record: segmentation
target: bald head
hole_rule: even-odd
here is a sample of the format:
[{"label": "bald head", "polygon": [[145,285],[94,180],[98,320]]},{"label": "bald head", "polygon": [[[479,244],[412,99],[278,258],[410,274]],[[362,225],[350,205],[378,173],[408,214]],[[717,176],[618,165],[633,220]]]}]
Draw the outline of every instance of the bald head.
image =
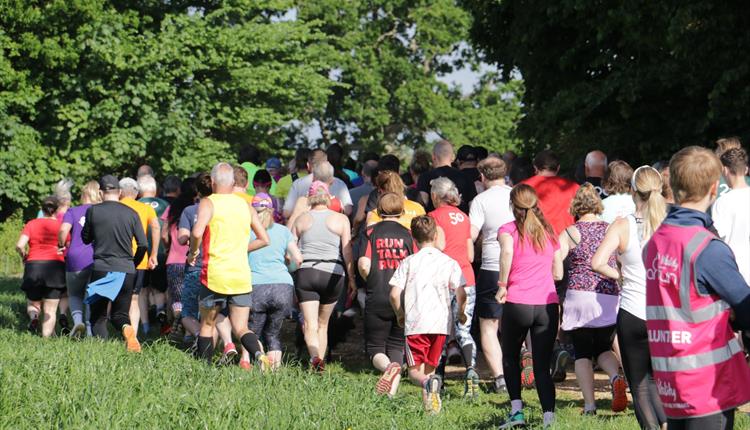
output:
[{"label": "bald head", "polygon": [[433,150],[433,167],[435,168],[444,166],[449,165],[453,162],[455,158],[454,149],[452,143],[446,140],[441,140],[434,145]]},{"label": "bald head", "polygon": [[607,164],[607,158],[605,153],[599,150],[595,150],[590,152],[586,155],[584,166],[585,174],[586,177],[598,178],[602,178],[604,177]]}]

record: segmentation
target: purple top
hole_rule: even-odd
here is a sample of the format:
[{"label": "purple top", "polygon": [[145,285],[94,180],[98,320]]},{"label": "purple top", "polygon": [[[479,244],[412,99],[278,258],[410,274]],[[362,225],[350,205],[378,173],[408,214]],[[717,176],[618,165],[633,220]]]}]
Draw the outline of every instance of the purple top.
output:
[{"label": "purple top", "polygon": [[71,238],[66,257],[66,270],[69,272],[77,272],[89,268],[93,263],[93,248],[91,244],[87,245],[83,243],[81,233],[86,221],[86,212],[91,205],[86,204],[69,208],[63,218],[63,223],[67,223],[71,224],[70,238]]},{"label": "purple top", "polygon": [[[620,295],[619,287],[615,281],[598,274],[591,269],[591,259],[602,242],[608,227],[608,223],[601,221],[596,222],[578,222],[574,225],[580,234],[580,241],[570,253],[569,260],[569,283],[568,288],[573,290],[594,292],[609,295]],[[614,252],[609,258],[608,263],[610,267],[616,268],[616,258]]]}]

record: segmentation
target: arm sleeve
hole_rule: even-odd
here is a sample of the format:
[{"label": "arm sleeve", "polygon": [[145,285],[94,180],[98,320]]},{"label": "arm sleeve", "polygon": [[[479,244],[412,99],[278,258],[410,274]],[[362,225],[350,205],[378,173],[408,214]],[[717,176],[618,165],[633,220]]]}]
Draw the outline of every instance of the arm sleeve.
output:
[{"label": "arm sleeve", "polygon": [[725,301],[734,309],[736,318],[734,323],[735,329],[750,329],[750,286],[745,282],[740,273],[733,254],[727,244],[714,239],[706,248],[697,259],[695,265],[697,286],[702,292],[715,293]]},{"label": "arm sleeve", "polygon": [[298,198],[297,191],[297,183],[298,182],[294,181],[291,186],[287,197],[284,203],[283,211],[291,213],[294,209]]},{"label": "arm sleeve", "polygon": [[133,215],[131,218],[131,223],[134,237],[136,241],[136,245],[138,248],[142,247],[148,249],[148,243],[146,237],[145,232],[144,232],[137,214],[133,213]]},{"label": "arm sleeve", "polygon": [[67,210],[69,211],[66,211],[63,217],[63,223],[67,223],[73,225],[74,223],[73,215],[71,210]]},{"label": "arm sleeve", "polygon": [[180,217],[178,228],[182,228],[190,230],[192,227],[190,220],[188,216],[189,215],[189,211],[184,209]]},{"label": "arm sleeve", "polygon": [[459,288],[466,285],[466,281],[464,277],[463,278],[463,273],[459,265],[454,260],[452,263],[452,269],[449,281],[449,285],[452,292]]},{"label": "arm sleeve", "polygon": [[348,205],[353,207],[353,205],[350,193],[347,187],[345,182],[344,182],[339,179],[337,182],[339,183],[338,190],[336,194],[343,208]]},{"label": "arm sleeve", "polygon": [[475,199],[470,205],[469,217],[471,226],[476,228],[481,231],[483,224],[484,226],[485,219],[484,212],[481,207],[479,201],[478,203]]}]

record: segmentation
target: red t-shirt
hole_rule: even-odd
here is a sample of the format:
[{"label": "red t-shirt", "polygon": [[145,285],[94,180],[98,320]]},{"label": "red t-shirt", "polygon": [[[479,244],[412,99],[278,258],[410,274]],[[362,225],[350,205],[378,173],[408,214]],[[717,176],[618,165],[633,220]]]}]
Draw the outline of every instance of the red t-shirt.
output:
[{"label": "red t-shirt", "polygon": [[29,237],[29,252],[26,261],[64,261],[64,256],[57,253],[57,246],[58,242],[57,237],[62,222],[56,219],[38,218],[30,221],[23,227],[22,234]]},{"label": "red t-shirt", "polygon": [[446,243],[443,252],[457,262],[461,268],[466,282],[466,286],[475,286],[475,279],[473,269],[471,263],[468,258],[468,241],[471,237],[470,229],[471,227],[469,216],[456,207],[447,205],[431,211],[428,215],[434,218],[438,226],[442,228],[445,234]]},{"label": "red t-shirt", "polygon": [[522,182],[534,188],[539,198],[539,207],[556,234],[560,234],[565,228],[573,224],[575,221],[573,217],[569,212],[570,205],[580,185],[572,181],[558,176],[548,177],[537,175]]}]

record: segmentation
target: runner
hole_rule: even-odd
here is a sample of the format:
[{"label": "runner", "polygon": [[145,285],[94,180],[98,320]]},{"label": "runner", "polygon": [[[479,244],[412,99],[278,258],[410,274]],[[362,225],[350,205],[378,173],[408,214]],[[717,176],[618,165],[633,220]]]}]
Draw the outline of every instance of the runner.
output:
[{"label": "runner", "polygon": [[376,385],[376,393],[392,396],[396,393],[400,381],[404,354],[404,329],[399,325],[390,303],[390,280],[403,259],[414,253],[416,246],[409,231],[397,221],[403,212],[404,199],[396,193],[385,193],[380,197],[378,212],[383,221],[368,229],[364,255],[358,259],[359,272],[366,283],[366,294],[364,310],[364,330],[366,352],[373,366],[383,373]]},{"label": "runner", "polygon": [[563,270],[559,247],[554,231],[545,218],[539,206],[539,200],[532,186],[521,184],[513,188],[510,195],[514,220],[500,227],[498,237],[501,249],[497,301],[504,304],[501,323],[504,376],[511,401],[511,411],[508,417],[500,424],[500,428],[509,428],[525,424],[521,394],[521,347],[529,332],[531,336],[533,365],[537,391],[543,412],[543,424],[545,429],[553,425],[555,418],[555,388],[549,369],[558,328],[559,313],[558,295],[555,289],[555,281],[562,278]]},{"label": "runner", "polygon": [[[251,204],[253,200],[253,195],[248,194],[247,191],[249,182],[248,175],[248,171],[241,166],[233,166],[234,183],[233,190],[233,194],[239,196],[249,204]],[[259,171],[257,168],[255,172]]]},{"label": "runner", "polygon": [[277,182],[275,193],[271,194],[273,196],[280,199],[280,207],[276,210],[281,210],[290,190],[293,182],[308,175],[309,173],[307,165],[308,158],[311,154],[311,150],[307,148],[298,148],[295,153],[295,157],[293,161],[295,168],[291,173],[284,176]]},{"label": "runner", "polygon": [[718,193],[722,165],[718,158],[707,149],[694,146],[681,149],[670,161],[670,178],[677,205],[671,208],[666,218],[646,246],[643,259],[647,268],[646,289],[648,339],[654,376],[667,418],[668,429],[689,429],[716,430],[733,429],[735,409],[750,401],[750,370],[733,329],[750,329],[750,287],[742,278],[729,247],[706,229],[713,222],[706,212]]},{"label": "runner", "polygon": [[[161,327],[161,335],[166,334],[169,329],[166,310],[166,293],[168,286],[167,282],[166,264],[168,248],[161,242],[156,246],[157,252],[157,266],[145,272],[144,289],[139,297],[139,304],[141,313],[148,313],[150,303],[155,307],[155,315]],[[164,227],[164,214],[170,203],[163,199],[157,197],[157,183],[152,175],[144,175],[137,178],[140,197],[137,201],[149,205],[154,209],[159,223],[160,231],[165,230],[164,235],[168,235],[168,229]],[[147,232],[147,238],[153,238],[153,232]],[[153,253],[154,246],[151,239],[149,246]],[[144,326],[144,332],[148,332],[148,327]]]},{"label": "runner", "polygon": [[272,178],[269,172],[264,169],[259,169],[256,173],[253,179],[253,185],[256,191],[256,194],[266,194],[271,200],[273,204],[273,212],[274,222],[279,223],[283,223],[284,219],[280,207],[278,199],[270,195],[270,190],[272,183]]},{"label": "runner", "polygon": [[606,171],[608,166],[607,157],[605,153],[599,150],[595,150],[588,153],[587,154],[584,161],[584,169],[585,181],[593,185],[599,195],[600,199],[605,199],[608,195],[603,185],[603,182],[606,176]]},{"label": "runner", "polygon": [[165,227],[162,231],[162,243],[169,249],[165,264],[167,276],[168,298],[173,318],[173,322],[170,332],[175,333],[181,324],[182,316],[182,292],[184,287],[185,267],[185,262],[188,251],[187,242],[181,243],[179,239],[179,223],[186,208],[194,204],[197,194],[194,178],[188,178],[181,182],[181,188],[180,192],[161,217]]},{"label": "runner", "polygon": [[453,168],[452,165],[455,159],[453,144],[446,140],[441,140],[434,145],[432,155],[432,159],[433,169],[420,175],[417,185],[417,189],[420,194],[420,201],[428,212],[434,209],[430,200],[430,184],[432,180],[441,177],[446,177],[452,180],[459,190],[462,200],[459,209],[465,213],[468,212],[470,203],[476,195],[476,189],[474,183],[466,180],[460,170]]},{"label": "runner", "polygon": [[[742,149],[742,143],[739,137],[735,136],[730,136],[728,137],[721,138],[716,141],[716,147],[714,152],[720,158],[725,152],[731,149]],[[722,175],[720,182],[718,198],[729,192],[731,188],[728,183],[725,177]],[[750,186],[750,177],[746,177],[745,181],[748,186]]]},{"label": "runner", "polygon": [[[458,295],[459,310],[465,307],[465,297],[463,289],[465,284],[459,264],[437,249],[437,226],[433,218],[426,216],[419,216],[412,220],[411,228],[412,234],[419,247],[419,251],[403,260],[389,282],[391,287],[390,298],[391,304],[400,324],[404,326],[406,338],[406,350],[409,378],[415,385],[422,388],[422,400],[426,412],[436,414],[440,412],[442,404],[439,392],[442,382],[435,373],[446,339],[452,328],[451,297],[454,292]],[[466,322],[466,317],[462,314],[457,317],[462,323]]]},{"label": "runner", "polygon": [[[194,266],[202,248],[203,263],[200,279],[202,287],[199,295],[201,319],[200,335],[198,339],[198,356],[211,364],[214,350],[214,329],[219,312],[225,307],[229,307],[229,317],[234,334],[255,360],[261,363],[261,370],[269,369],[270,363],[267,356],[262,352],[260,343],[255,333],[248,329],[251,300],[250,295],[252,289],[250,268],[247,263],[247,253],[268,246],[269,239],[253,208],[241,198],[233,194],[234,174],[232,166],[227,163],[220,162],[213,167],[211,174],[213,193],[199,202],[197,221],[192,230],[187,264]],[[250,241],[250,230],[255,233],[257,239]]]},{"label": "runner", "polygon": [[[642,429],[660,429],[666,422],[666,416],[653,379],[646,327],[646,269],[643,264],[642,253],[643,247],[666,216],[666,206],[662,193],[662,178],[656,170],[648,166],[642,166],[635,170],[631,184],[636,210],[634,214],[617,220],[609,227],[601,244],[591,260],[592,269],[597,273],[613,280],[622,280],[619,310],[617,316],[617,336],[623,368],[632,395],[637,419]],[[609,264],[610,255],[617,252],[621,269],[612,268]]]},{"label": "runner", "polygon": [[604,189],[608,197],[603,199],[603,211],[601,215],[602,220],[610,224],[614,222],[617,218],[623,218],[635,213],[635,205],[631,194],[630,193],[633,170],[628,163],[618,160],[610,163],[607,170],[604,180]]},{"label": "runner", "polygon": [[[569,333],[575,350],[575,368],[576,378],[584,398],[584,415],[596,415],[596,407],[594,395],[594,377],[592,361],[608,374],[612,392],[612,411],[621,413],[628,405],[626,381],[619,375],[620,364],[612,349],[616,327],[616,318],[619,301],[619,286],[615,281],[604,277],[591,270],[591,258],[601,243],[609,224],[599,219],[603,206],[597,190],[590,183],[585,183],[579,189],[571,204],[570,212],[577,221],[574,225],[566,228],[559,238],[560,248],[560,255],[563,260],[569,256],[568,281],[562,320],[561,329]],[[607,263],[611,268],[616,268],[616,258],[612,254]]]},{"label": "runner", "polygon": [[744,149],[733,148],[723,153],[720,159],[723,166],[723,173],[730,190],[716,200],[712,208],[711,214],[716,228],[721,239],[725,241],[733,251],[735,259],[746,283],[750,283],[750,188],[745,181],[748,171],[748,156]]},{"label": "runner", "polygon": [[[240,150],[238,160],[241,166],[246,170],[247,178],[254,178],[255,174],[261,167],[261,155],[259,150],[253,145],[247,145],[243,146]],[[251,196],[255,195],[255,190],[250,182],[246,191]],[[276,192],[276,184],[274,180],[270,190],[274,193]]]},{"label": "runner", "polygon": [[[338,179],[334,177],[334,170],[332,165],[326,161],[321,161],[314,166],[310,178],[313,182],[320,182],[326,185],[330,191]],[[301,196],[296,199],[296,203],[294,209],[289,217],[287,221],[287,226],[293,226],[297,218],[304,213],[310,210],[309,196]],[[343,212],[342,202],[335,196],[331,195],[329,190],[329,195],[330,199],[328,208],[335,212],[339,213]]]},{"label": "runner", "polygon": [[[405,187],[398,173],[393,171],[384,171],[379,173],[376,179],[376,188],[379,194],[390,193],[394,193],[398,195],[404,200],[403,207],[404,211],[398,219],[398,222],[402,224],[405,228],[410,228],[412,219],[425,214],[423,206],[415,201],[408,200],[404,193]],[[366,225],[369,227],[381,221],[379,216],[377,210],[372,210],[367,213]]]},{"label": "runner", "polygon": [[86,303],[90,304],[91,312],[90,322],[95,334],[106,337],[108,331],[96,329],[105,325],[109,306],[109,320],[117,331],[121,332],[125,339],[126,349],[131,352],[141,352],[141,346],[137,339],[137,331],[131,324],[130,312],[134,285],[137,275],[135,262],[140,262],[145,256],[148,248],[144,229],[141,221],[135,211],[118,202],[120,197],[120,187],[116,176],[104,175],[99,182],[103,202],[89,207],[85,215],[86,222],[81,233],[83,244],[93,244],[94,258]]},{"label": "runner", "polygon": [[[287,255],[295,268],[302,263],[302,256],[296,242],[289,229],[285,225],[274,223],[274,209],[272,196],[259,192],[253,199],[252,205],[258,213],[258,219],[267,232],[270,241],[270,245],[249,254],[248,261],[252,271],[253,288],[252,293],[252,317],[250,325],[251,330],[263,339],[272,370],[278,369],[282,362],[282,348],[280,333],[284,319],[291,314],[294,304],[294,283],[285,262]],[[250,365],[249,355],[245,349],[240,364],[245,369]],[[255,240],[255,234],[251,234],[250,241]]]},{"label": "runner", "polygon": [[[431,188],[432,205],[437,208],[428,214],[436,221],[438,236],[438,248],[458,263],[465,282],[464,290],[466,297],[464,309],[458,310],[455,296],[452,301],[453,315],[465,314],[466,318],[466,323],[455,322],[454,333],[460,347],[461,354],[466,368],[464,383],[464,395],[470,398],[476,398],[479,394],[479,377],[475,369],[476,365],[476,346],[471,333],[472,320],[476,298],[475,279],[472,264],[474,257],[474,245],[471,236],[471,227],[468,215],[458,209],[461,198],[455,185],[449,178],[441,177],[432,181]],[[444,378],[445,365],[448,358],[447,351],[443,355],[438,373]]]},{"label": "runner", "polygon": [[[297,199],[307,195],[313,180],[321,180],[313,175],[302,177],[294,181],[284,203],[283,214],[285,218],[289,220],[297,204]],[[337,178],[333,177],[330,187],[330,194],[335,197],[340,201],[343,213],[347,215],[351,214],[353,204],[349,192],[345,183]],[[307,162],[308,171],[313,172],[316,166],[327,161],[327,156],[325,152],[319,149],[316,149],[311,152]],[[291,223],[286,224],[291,226]]]},{"label": "runner", "polygon": [[130,310],[131,324],[137,335],[139,322],[143,322],[143,335],[147,335],[150,330],[148,318],[148,312],[147,293],[143,295],[144,299],[140,300],[140,295],[145,283],[146,270],[155,268],[158,264],[158,248],[160,240],[160,228],[158,218],[154,209],[149,205],[135,200],[139,193],[139,189],[137,183],[133,178],[121,178],[119,185],[120,202],[134,210],[138,215],[145,235],[150,230],[150,254],[145,256],[136,264],[136,271],[132,293],[132,305]]},{"label": "runner", "polygon": [[42,201],[41,207],[43,218],[37,218],[26,223],[16,244],[16,250],[24,262],[24,273],[21,289],[26,293],[27,303],[27,313],[30,319],[29,330],[33,332],[38,331],[39,321],[39,313],[43,310],[42,331],[42,337],[51,337],[54,333],[57,320],[56,316],[60,299],[67,294],[65,287],[65,267],[63,253],[64,248],[57,248],[57,235],[61,224],[56,215],[58,207],[57,197],[49,196]]},{"label": "runner", "polygon": [[303,258],[303,262],[296,274],[295,291],[304,319],[304,337],[310,357],[311,370],[321,373],[325,368],[325,357],[328,344],[328,324],[335,306],[343,291],[347,275],[351,292],[355,291],[352,263],[350,229],[348,217],[328,209],[331,200],[327,184],[316,180],[311,185],[308,196],[309,210],[298,217],[290,230],[298,239]]},{"label": "runner", "polygon": [[[54,195],[58,200],[58,208],[55,214],[57,220],[62,222],[65,214],[66,214],[72,203],[72,197],[71,190],[74,184],[72,180],[68,178],[66,178],[59,181],[55,187]],[[60,298],[58,309],[59,314],[57,318],[57,321],[61,328],[61,334],[66,335],[70,334],[69,322],[67,316],[69,308],[69,301],[66,293],[64,296]]]},{"label": "runner", "polygon": [[88,208],[95,204],[101,203],[100,189],[97,181],[90,181],[83,188],[81,194],[81,205],[69,209],[65,214],[58,235],[58,248],[65,248],[70,236],[70,244],[67,249],[66,258],[66,282],[73,323],[73,327],[70,333],[71,337],[81,338],[86,335],[91,335],[91,327],[88,323],[88,319],[84,320],[84,310],[86,310],[86,316],[89,316],[88,307],[84,307],[84,300],[86,292],[86,287],[89,282],[93,263],[93,247],[83,243],[81,234],[86,222],[85,216]]},{"label": "runner", "polygon": [[498,337],[503,306],[495,298],[498,289],[500,248],[497,238],[499,227],[514,220],[510,207],[510,188],[505,184],[506,168],[505,162],[499,158],[491,156],[477,164],[485,191],[479,194],[471,204],[470,217],[472,239],[481,241],[481,264],[477,280],[475,312],[479,318],[482,350],[493,379],[493,388],[497,393],[505,390],[502,362],[502,352]]}]

